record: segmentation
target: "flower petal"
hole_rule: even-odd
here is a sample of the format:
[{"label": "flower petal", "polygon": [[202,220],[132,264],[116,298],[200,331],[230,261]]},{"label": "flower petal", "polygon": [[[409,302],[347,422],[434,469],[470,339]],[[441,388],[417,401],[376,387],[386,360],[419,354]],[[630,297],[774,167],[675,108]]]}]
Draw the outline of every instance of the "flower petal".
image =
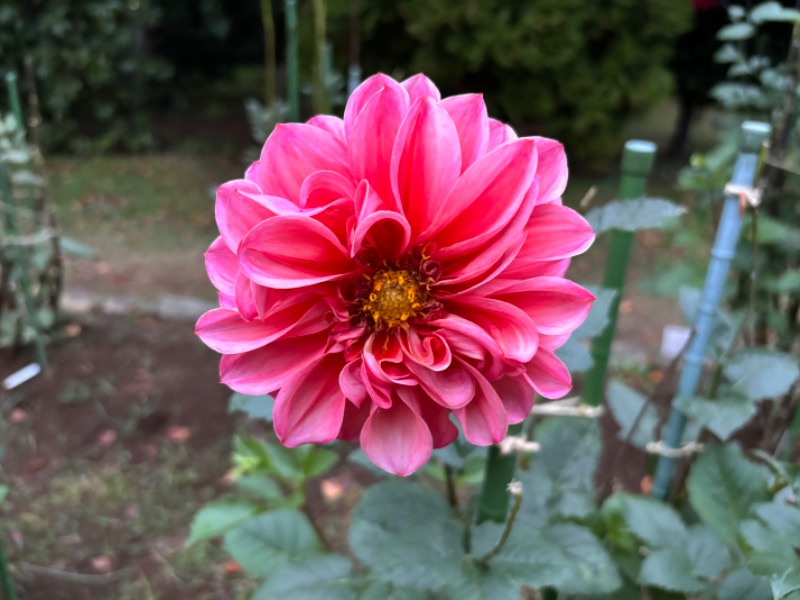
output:
[{"label": "flower petal", "polygon": [[535,391],[542,396],[549,399],[555,399],[560,398],[569,393],[572,388],[571,376],[567,368],[559,358],[552,352],[540,347],[532,360],[526,367],[526,378]]},{"label": "flower petal", "polygon": [[390,408],[384,409],[376,408],[365,422],[362,430],[360,439],[362,448],[367,457],[375,464],[386,471],[402,477],[408,476],[426,464],[431,457],[433,446],[433,438],[425,420],[411,409],[400,398],[395,397]]},{"label": "flower petal", "polygon": [[518,137],[513,129],[509,126],[497,120],[489,118],[489,140],[487,148],[487,152],[495,148],[510,141],[518,139]]},{"label": "flower petal", "polygon": [[301,185],[312,172],[324,170],[336,172],[349,179],[351,176],[347,159],[347,151],[341,140],[326,130],[308,124],[290,123],[277,125],[264,145],[259,163],[259,184],[265,194],[277,196],[299,203]]},{"label": "flower petal", "polygon": [[408,93],[399,83],[392,78],[382,73],[379,73],[370,77],[360,84],[352,93],[347,102],[344,113],[344,118],[345,136],[349,143],[353,127],[358,117],[373,95],[385,88],[390,88],[400,99],[405,111],[409,107]]},{"label": "flower petal", "polygon": [[506,413],[501,400],[492,386],[481,373],[466,363],[462,363],[466,369],[470,371],[476,382],[476,393],[474,399],[464,407],[454,410],[453,413],[460,423],[466,439],[473,444],[483,446],[499,443],[506,436],[508,424]]},{"label": "flower petal", "polygon": [[308,443],[327,443],[335,440],[342,427],[346,400],[338,385],[338,377],[343,365],[343,359],[340,353],[324,356],[318,363],[311,365],[303,372],[290,379],[281,389],[276,398],[273,415],[275,432],[284,446],[293,447]]},{"label": "flower petal", "polygon": [[255,183],[245,180],[234,180],[224,184],[217,189],[216,194],[215,214],[218,227],[223,238],[231,251],[235,253],[241,240],[251,228],[260,222],[274,215],[271,211],[251,198],[250,195],[261,194],[261,190]]},{"label": "flower petal", "polygon": [[239,271],[239,263],[236,254],[229,249],[221,235],[213,242],[204,255],[206,269],[210,280],[216,289],[227,296],[234,297],[237,276]]},{"label": "flower petal", "polygon": [[448,113],[429,97],[423,97],[415,103],[406,117],[397,135],[391,158],[391,185],[399,208],[405,215],[415,234],[427,230],[461,173],[461,153],[457,130]]},{"label": "flower petal", "polygon": [[506,412],[509,424],[515,424],[524,421],[530,413],[534,404],[535,398],[535,392],[522,376],[507,376],[499,380],[492,382],[492,384],[503,404]]},{"label": "flower petal", "polygon": [[316,363],[322,357],[327,340],[327,333],[319,333],[313,335],[280,339],[261,348],[240,354],[227,354],[222,356],[220,364],[221,382],[234,390],[245,394],[256,395],[271,393],[281,388],[288,380],[311,364]]},{"label": "flower petal", "polygon": [[433,371],[410,360],[407,364],[409,369],[414,375],[422,388],[435,402],[449,409],[461,408],[471,401],[475,395],[475,383],[469,373],[457,362],[452,363],[447,369],[440,371]]},{"label": "flower petal", "polygon": [[332,202],[341,198],[352,198],[355,189],[351,181],[338,173],[331,171],[316,171],[308,176],[303,182],[300,191],[299,205],[304,208],[312,208],[326,206]]},{"label": "flower petal", "polygon": [[446,98],[440,104],[448,113],[456,126],[460,143],[462,162],[462,172],[481,156],[486,153],[489,141],[489,121],[486,106],[481,94],[465,94]]},{"label": "flower petal", "polygon": [[332,232],[322,224],[312,218],[298,215],[294,216],[287,215],[273,218],[261,223],[252,229],[241,243],[239,254],[241,268],[251,280],[260,285],[281,289],[299,288],[321,282],[341,279],[351,275],[353,267],[346,250]]},{"label": "flower petal", "polygon": [[537,164],[535,141],[529,138],[524,138],[499,147],[475,162],[464,172],[442,204],[431,228],[423,237],[434,239],[439,249],[437,256],[446,257],[464,254],[481,246],[503,229],[517,214],[533,181]]},{"label": "flower petal", "polygon": [[[256,305],[255,297],[253,291],[253,284],[243,272],[239,271],[236,281],[235,298],[236,308],[241,317],[248,321],[251,321],[259,317],[259,309]],[[260,288],[262,286],[255,286]]]},{"label": "flower petal", "polygon": [[557,277],[536,277],[510,286],[505,289],[493,293],[492,297],[511,303],[524,311],[535,323],[538,331],[543,334],[554,335],[572,332],[586,319],[595,297],[592,293],[571,281]]},{"label": "flower petal", "polygon": [[516,260],[525,263],[562,259],[571,257],[581,253],[588,249],[594,241],[595,235],[587,221],[573,209],[554,203],[550,203],[536,206],[527,225],[528,237]]},{"label": "flower petal", "polygon": [[407,109],[407,97],[402,88],[385,86],[369,98],[348,132],[348,149],[351,168],[356,181],[366,179],[381,197],[385,199],[391,198],[390,167],[393,147]]},{"label": "flower petal", "polygon": [[362,377],[362,359],[357,359],[347,363],[340,373],[339,378],[339,386],[346,398],[357,406],[361,406],[363,402],[368,396],[368,392]]},{"label": "flower petal", "polygon": [[434,448],[439,448],[449,445],[458,437],[458,430],[450,419],[451,411],[435,402],[418,386],[412,387],[402,387],[397,389],[397,393],[406,404],[425,421],[432,435]]},{"label": "flower petal", "polygon": [[354,203],[359,212],[357,222],[349,243],[351,257],[354,257],[367,247],[378,251],[384,260],[397,261],[407,248],[411,237],[411,228],[403,215],[394,211],[379,209],[383,202],[377,194],[372,191],[367,181],[363,180],[359,185],[355,194]]},{"label": "flower petal", "polygon": [[552,139],[541,137],[535,137],[538,155],[537,175],[539,180],[538,203],[542,204],[554,201],[562,196],[566,188],[568,177],[567,159],[562,144]]},{"label": "flower petal", "polygon": [[338,117],[329,115],[317,115],[308,120],[307,124],[324,130],[330,133],[343,144],[345,143],[345,134],[344,123],[342,119]]},{"label": "flower petal", "polygon": [[440,92],[433,82],[423,74],[419,73],[401,82],[401,85],[405,88],[409,95],[411,105],[420,97],[429,97],[438,102],[442,99]]}]

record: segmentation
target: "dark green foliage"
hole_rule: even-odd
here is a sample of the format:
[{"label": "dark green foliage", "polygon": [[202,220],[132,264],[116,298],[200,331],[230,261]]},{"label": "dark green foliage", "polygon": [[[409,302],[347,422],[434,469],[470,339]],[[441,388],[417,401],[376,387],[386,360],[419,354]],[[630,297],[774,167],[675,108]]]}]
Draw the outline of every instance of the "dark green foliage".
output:
[{"label": "dark green foliage", "polygon": [[164,62],[153,57],[148,50],[147,29],[157,21],[158,13],[150,0],[86,0],[79,2],[67,0],[11,0],[0,4],[0,69],[25,73],[25,59],[30,58],[38,90],[45,124],[43,130],[46,146],[84,149],[91,139],[96,148],[123,147],[137,150],[152,143],[152,135],[147,123],[144,110],[146,93],[150,82],[167,78],[170,71]]},{"label": "dark green foliage", "polygon": [[[363,4],[362,25],[364,72],[402,70],[408,73],[423,71],[434,79],[444,92],[484,91],[493,115],[510,119],[522,131],[533,131],[563,140],[573,158],[608,159],[621,140],[623,126],[628,117],[662,99],[671,89],[671,77],[665,65],[670,59],[675,38],[689,26],[691,7],[688,2],[619,0],[589,2],[582,0],[472,0],[464,3],[445,0],[383,0]],[[332,30],[345,34],[348,29],[349,2],[338,0],[331,2]]]}]

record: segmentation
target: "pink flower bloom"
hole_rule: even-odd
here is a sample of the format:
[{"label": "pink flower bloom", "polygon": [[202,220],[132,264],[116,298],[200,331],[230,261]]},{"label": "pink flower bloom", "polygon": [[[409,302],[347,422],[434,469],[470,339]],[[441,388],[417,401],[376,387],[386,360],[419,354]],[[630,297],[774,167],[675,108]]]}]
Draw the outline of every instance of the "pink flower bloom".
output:
[{"label": "pink flower bloom", "polygon": [[245,394],[277,393],[273,421],[278,436],[286,446],[358,439],[367,457],[383,469],[404,477],[426,464],[433,450],[456,439],[455,416],[469,442],[485,446],[503,440],[509,424],[521,422],[530,412],[536,394],[555,399],[571,390],[571,376],[554,352],[584,320],[595,297],[563,276],[571,257],[588,249],[595,236],[585,220],[559,200],[567,181],[566,157],[559,142],[539,137],[518,138],[510,127],[488,117],[481,95],[469,94],[442,99],[434,84],[421,74],[400,83],[381,73],[365,81],[349,98],[343,119],[321,115],[304,124],[278,124],[244,179],[226,183],[217,192],[216,217],[221,235],[205,253],[208,275],[219,293],[220,307],[201,316],[196,332],[208,346],[221,353],[221,382]]}]

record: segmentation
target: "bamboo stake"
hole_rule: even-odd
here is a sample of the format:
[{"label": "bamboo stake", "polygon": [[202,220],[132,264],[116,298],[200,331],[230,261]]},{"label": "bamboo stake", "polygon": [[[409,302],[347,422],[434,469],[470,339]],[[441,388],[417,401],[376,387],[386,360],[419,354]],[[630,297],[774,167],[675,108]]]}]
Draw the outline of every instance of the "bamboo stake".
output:
[{"label": "bamboo stake", "polygon": [[[611,242],[606,265],[603,287],[614,290],[616,294],[609,308],[609,322],[601,334],[594,339],[591,348],[593,363],[584,380],[583,395],[584,404],[597,407],[602,401],[604,395],[607,366],[616,329],[619,306],[623,291],[629,258],[634,236],[633,232],[616,230],[611,233]],[[657,146],[651,141],[630,140],[625,145],[622,157],[622,174],[620,186],[620,200],[634,199],[643,197],[648,176],[652,169]]]},{"label": "bamboo stake", "polygon": [[[695,332],[684,358],[684,367],[679,380],[676,396],[691,396],[696,393],[702,373],[706,352],[731,262],[734,255],[741,228],[742,212],[739,195],[729,193],[726,197],[710,260],[703,291],[697,310],[694,326]],[[755,178],[761,146],[770,134],[771,127],[765,123],[747,121],[742,126],[739,143],[739,155],[735,165],[731,182],[736,185],[751,187]],[[661,456],[657,465],[652,492],[652,496],[665,500],[668,494],[676,459],[668,456]],[[665,430],[664,441],[667,447],[673,449],[680,446],[687,419],[673,404]]]}]

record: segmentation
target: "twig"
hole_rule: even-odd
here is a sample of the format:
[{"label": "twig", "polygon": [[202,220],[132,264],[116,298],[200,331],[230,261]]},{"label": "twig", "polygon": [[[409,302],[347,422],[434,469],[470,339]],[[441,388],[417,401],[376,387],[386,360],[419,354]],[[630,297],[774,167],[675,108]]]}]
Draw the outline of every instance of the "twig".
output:
[{"label": "twig", "polygon": [[53,578],[72,583],[101,585],[114,582],[123,579],[135,571],[133,567],[125,567],[116,571],[103,574],[91,574],[79,573],[68,571],[26,563],[20,563],[21,570],[28,573]]},{"label": "twig", "polygon": [[443,464],[445,476],[447,499],[457,518],[461,519],[461,514],[456,493],[452,468],[448,464]]},{"label": "twig", "polygon": [[488,561],[500,552],[507,541],[510,534],[522,501],[523,491],[522,485],[519,481],[513,480],[508,484],[508,489],[514,501],[514,503],[507,519],[502,533],[496,544],[491,550],[477,560],[478,564],[486,565]]}]

